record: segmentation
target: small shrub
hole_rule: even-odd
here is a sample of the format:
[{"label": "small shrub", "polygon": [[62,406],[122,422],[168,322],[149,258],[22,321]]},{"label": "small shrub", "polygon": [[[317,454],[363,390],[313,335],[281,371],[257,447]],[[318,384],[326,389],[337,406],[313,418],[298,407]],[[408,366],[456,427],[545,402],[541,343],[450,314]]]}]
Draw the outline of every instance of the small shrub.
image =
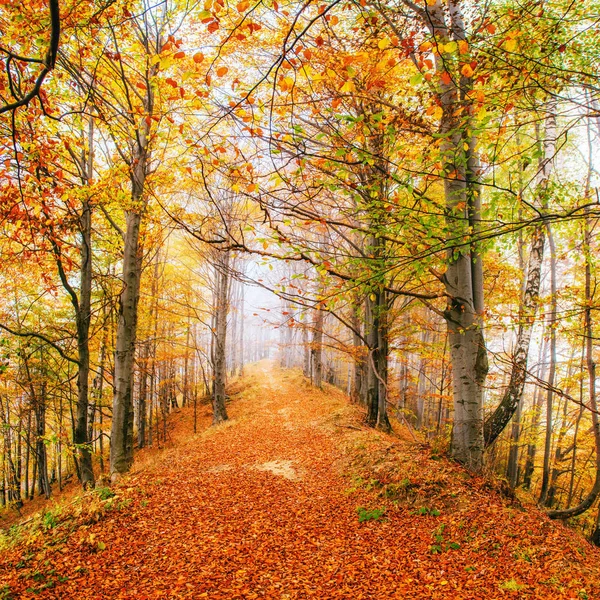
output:
[{"label": "small shrub", "polygon": [[99,487],[95,489],[95,493],[98,495],[101,500],[107,500],[115,496],[116,494],[111,488],[107,487]]},{"label": "small shrub", "polygon": [[413,513],[418,515],[425,516],[429,515],[430,516],[434,516],[436,517],[440,515],[440,511],[438,509],[426,507],[427,506],[422,506]]},{"label": "small shrub", "polygon": [[379,521],[384,517],[385,513],[385,508],[376,508],[370,510],[360,506],[357,510],[359,522],[374,521]]},{"label": "small shrub", "polygon": [[58,524],[57,516],[51,512],[45,512],[42,518],[42,523],[43,527],[47,530],[52,529]]}]

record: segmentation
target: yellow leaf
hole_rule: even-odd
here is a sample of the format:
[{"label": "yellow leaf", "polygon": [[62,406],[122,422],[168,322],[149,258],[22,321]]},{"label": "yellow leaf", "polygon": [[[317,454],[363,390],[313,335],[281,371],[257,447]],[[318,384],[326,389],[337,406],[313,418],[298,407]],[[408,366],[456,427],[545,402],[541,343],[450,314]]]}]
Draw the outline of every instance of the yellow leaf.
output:
[{"label": "yellow leaf", "polygon": [[390,47],[391,43],[391,40],[387,37],[385,37],[378,42],[378,45],[379,49],[384,50]]},{"label": "yellow leaf", "polygon": [[457,46],[456,42],[452,41],[444,45],[444,51],[448,53],[452,53],[455,52],[458,46]]},{"label": "yellow leaf", "polygon": [[419,49],[421,52],[425,52],[427,51],[432,47],[432,43],[428,41],[424,41],[419,47]]},{"label": "yellow leaf", "polygon": [[441,118],[443,115],[443,109],[439,106],[437,106],[433,112],[433,115],[435,119],[441,119]]},{"label": "yellow leaf", "polygon": [[372,294],[369,296],[371,301],[374,302],[375,302],[376,299],[376,295],[374,294]]},{"label": "yellow leaf", "polygon": [[340,92],[345,93],[350,93],[354,91],[355,91],[355,85],[353,81],[351,80],[347,80],[349,81],[346,81],[342,87],[341,86]]},{"label": "yellow leaf", "polygon": [[508,39],[505,44],[505,47],[507,51],[511,52],[515,50],[517,46],[517,41],[513,39]]}]

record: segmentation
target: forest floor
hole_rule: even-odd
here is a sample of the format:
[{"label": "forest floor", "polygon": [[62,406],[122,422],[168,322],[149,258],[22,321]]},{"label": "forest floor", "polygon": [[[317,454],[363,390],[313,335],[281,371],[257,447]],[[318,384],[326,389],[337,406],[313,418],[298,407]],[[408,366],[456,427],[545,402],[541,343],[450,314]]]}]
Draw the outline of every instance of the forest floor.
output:
[{"label": "forest floor", "polygon": [[140,454],[132,472],[112,491],[105,487],[53,508],[0,540],[0,598],[115,599],[185,598],[234,599],[389,599],[600,598],[600,552],[575,532],[546,518],[540,511],[501,494],[495,486],[437,455],[426,445],[415,442],[399,424],[398,434],[386,435],[362,427],[360,410],[348,404],[344,395],[329,386],[324,392],[313,389],[297,372],[283,371],[261,362],[231,388],[230,422],[211,428],[209,407],[201,406],[198,433],[193,435],[191,409],[178,412],[170,448]]}]

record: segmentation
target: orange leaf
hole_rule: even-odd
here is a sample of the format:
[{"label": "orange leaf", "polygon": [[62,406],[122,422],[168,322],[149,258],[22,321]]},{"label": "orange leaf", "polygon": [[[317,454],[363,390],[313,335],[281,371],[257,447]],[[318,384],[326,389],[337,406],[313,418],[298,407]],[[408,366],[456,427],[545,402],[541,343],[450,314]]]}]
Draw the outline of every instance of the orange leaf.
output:
[{"label": "orange leaf", "polygon": [[213,21],[208,25],[208,29],[207,27],[209,33],[213,33],[217,31],[219,29],[219,25],[218,21]]},{"label": "orange leaf", "polygon": [[224,66],[223,67],[219,67],[216,72],[217,76],[221,77],[225,75],[228,71],[228,68]]},{"label": "orange leaf", "polygon": [[203,53],[202,52],[198,52],[193,55],[193,59],[195,63],[201,63],[204,59],[205,58]]}]

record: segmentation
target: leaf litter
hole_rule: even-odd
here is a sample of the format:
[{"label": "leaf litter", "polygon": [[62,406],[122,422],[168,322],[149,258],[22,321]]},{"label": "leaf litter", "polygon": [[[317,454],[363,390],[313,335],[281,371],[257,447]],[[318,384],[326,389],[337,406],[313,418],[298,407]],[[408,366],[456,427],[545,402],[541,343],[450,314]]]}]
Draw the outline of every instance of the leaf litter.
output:
[{"label": "leaf litter", "polygon": [[138,461],[132,474],[115,489],[116,495],[89,493],[48,521],[50,526],[33,528],[6,545],[0,556],[0,598],[113,599],[177,598],[244,599],[264,598],[283,599],[495,599],[499,598],[582,599],[600,598],[600,552],[574,531],[549,520],[540,510],[503,494],[483,478],[472,477],[459,466],[437,456],[425,444],[417,444],[396,425],[397,434],[387,435],[362,427],[361,410],[348,404],[345,395],[330,386],[322,392],[308,387],[303,377],[260,362],[238,388],[228,408],[232,422],[225,426],[210,427],[210,413],[201,410],[199,434],[192,434],[191,413],[183,411],[173,434],[174,446]]}]

